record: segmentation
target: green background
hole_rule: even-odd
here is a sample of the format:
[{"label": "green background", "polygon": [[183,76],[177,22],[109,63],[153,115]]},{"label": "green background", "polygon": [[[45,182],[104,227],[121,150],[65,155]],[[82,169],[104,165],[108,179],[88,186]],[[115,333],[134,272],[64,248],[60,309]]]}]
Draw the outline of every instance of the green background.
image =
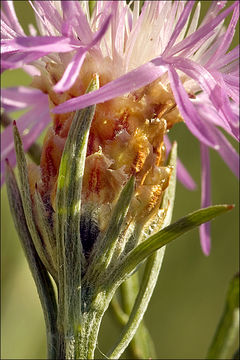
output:
[{"label": "green background", "polygon": [[[198,230],[193,231],[168,246],[157,286],[145,317],[146,322],[156,345],[157,357],[161,359],[201,359],[205,356],[221,314],[229,281],[238,269],[238,215],[238,194],[238,181],[215,151],[211,151],[212,187],[212,204],[233,203],[237,206],[233,211],[215,220],[212,224],[212,250],[209,257],[205,257],[200,249]],[[3,185],[1,206],[2,258],[2,289],[1,296],[2,332],[2,359],[34,359],[45,358],[46,350],[44,322],[37,293],[15,231],[9,210],[5,187]],[[171,132],[170,137],[178,141],[180,157],[198,184],[198,189],[193,192],[187,190],[178,182],[176,196],[176,204],[173,217],[174,220],[200,207],[200,158],[198,141],[188,132],[184,124],[178,124]],[[116,340],[119,329],[108,313],[104,321],[100,337],[99,347],[104,354]],[[5,87],[29,84],[29,79],[20,69],[3,73],[1,86]],[[27,30],[26,23],[32,22],[33,13],[26,1],[16,1],[16,12]],[[209,6],[209,2],[204,1],[204,11]],[[238,42],[238,33],[234,39],[234,47]]]}]

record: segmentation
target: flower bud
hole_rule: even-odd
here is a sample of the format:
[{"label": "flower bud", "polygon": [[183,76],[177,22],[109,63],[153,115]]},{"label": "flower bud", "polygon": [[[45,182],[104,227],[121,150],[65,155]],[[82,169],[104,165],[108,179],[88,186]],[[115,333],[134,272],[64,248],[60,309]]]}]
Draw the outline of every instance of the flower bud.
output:
[{"label": "flower bud", "polygon": [[[87,253],[89,252],[98,234],[104,232],[107,227],[113,209],[121,191],[133,174],[136,180],[134,196],[128,211],[128,217],[141,225],[150,220],[159,209],[163,193],[168,185],[172,167],[165,166],[165,153],[164,136],[168,127],[172,126],[173,121],[181,121],[178,113],[173,120],[172,114],[175,110],[175,105],[171,92],[164,88],[159,82],[155,82],[133,93],[96,105],[95,113],[91,125],[88,141],[84,172],[82,183],[81,208],[81,238]],[[53,114],[53,124],[45,136],[38,177],[33,172],[29,172],[30,183],[36,182],[44,204],[48,211],[50,223],[54,223],[54,219],[56,208],[56,195],[60,162],[73,117],[73,113]],[[48,91],[50,104],[57,104],[63,102],[63,94],[56,94],[49,90],[58,80],[61,75],[52,64],[48,64],[42,82],[35,80],[35,85],[38,83]],[[79,76],[73,87],[64,95],[69,98],[79,95],[76,90],[82,94],[93,74],[93,59],[89,57],[89,61],[84,63]],[[99,70],[100,86],[109,81],[110,75],[104,66]]]}]

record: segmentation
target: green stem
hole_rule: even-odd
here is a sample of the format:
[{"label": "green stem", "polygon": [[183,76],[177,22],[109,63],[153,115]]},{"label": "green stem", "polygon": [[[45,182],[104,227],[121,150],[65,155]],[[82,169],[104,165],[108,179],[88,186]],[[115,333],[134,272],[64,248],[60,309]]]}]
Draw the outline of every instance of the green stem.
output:
[{"label": "green stem", "polygon": [[[128,347],[131,357],[136,359],[151,358],[155,357],[155,351],[153,342],[150,334],[146,327],[143,318],[140,323],[134,336],[130,342]],[[128,320],[133,308],[135,300],[138,294],[140,285],[139,284],[139,273],[137,272],[134,274],[122,284],[120,288],[123,302],[123,308],[125,312],[128,316]],[[127,322],[124,324],[127,325]]]},{"label": "green stem", "polygon": [[119,324],[125,326],[127,322],[129,317],[123,310],[117,298],[117,295],[115,294],[111,301],[109,308],[109,309],[114,317],[118,323]]},{"label": "green stem", "polygon": [[96,294],[96,295],[92,300],[88,297],[87,301],[90,305],[86,307],[83,311],[81,327],[78,334],[78,342],[76,356],[77,359],[94,359],[94,355],[97,344],[98,335],[102,319],[105,312],[109,304],[111,294],[106,295],[104,292]]},{"label": "green stem", "polygon": [[[164,250],[160,250],[155,254],[150,257],[147,261],[145,270],[140,289],[132,310],[129,311],[130,305],[128,303],[126,309],[129,313],[131,311],[129,319],[121,334],[120,338],[114,348],[108,356],[111,359],[119,358],[123,352],[127,347],[135,334],[146,310],[155,287],[164,254]],[[142,350],[144,351],[146,357],[146,348]],[[126,285],[123,285],[123,289],[126,287]],[[137,350],[136,348],[134,348],[136,354]],[[126,299],[126,293],[125,296]]]},{"label": "green stem", "polygon": [[227,296],[225,307],[220,321],[207,355],[207,359],[225,359],[230,358],[233,351],[234,344],[237,338],[237,335],[239,331],[239,275],[233,278],[230,284]]}]

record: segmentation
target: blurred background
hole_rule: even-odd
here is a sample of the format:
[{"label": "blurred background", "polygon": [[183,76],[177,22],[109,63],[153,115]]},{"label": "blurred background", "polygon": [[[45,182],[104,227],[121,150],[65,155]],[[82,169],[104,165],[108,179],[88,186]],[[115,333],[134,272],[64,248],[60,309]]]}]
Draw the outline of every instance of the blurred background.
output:
[{"label": "blurred background", "polygon": [[[212,250],[209,257],[204,256],[200,247],[198,230],[193,231],[177,240],[168,246],[157,286],[146,314],[145,320],[156,346],[157,358],[162,359],[204,359],[222,312],[229,281],[238,270],[239,266],[238,250],[239,220],[239,194],[238,181],[215,151],[211,151],[212,187],[212,204],[236,204],[235,209],[212,222]],[[40,359],[46,357],[46,347],[44,321],[37,293],[15,231],[8,204],[5,184],[1,191],[1,226],[2,246],[1,251],[2,259],[1,280],[2,359]],[[176,198],[173,221],[200,207],[200,161],[199,144],[187,130],[184,124],[178,124],[171,132],[170,139],[177,139],[179,155],[198,185],[197,190],[192,192],[185,189],[181,184],[177,184]],[[101,332],[99,346],[102,352],[106,353],[116,340],[119,333],[119,328],[107,312]],[[1,81],[4,87],[30,84],[30,78],[20,70],[14,70],[3,73]],[[27,1],[15,1],[16,11],[24,28],[28,32],[27,23],[34,23],[32,10]],[[205,12],[209,5],[210,1],[204,1],[202,5]],[[233,48],[238,43],[239,33],[235,34]]]}]

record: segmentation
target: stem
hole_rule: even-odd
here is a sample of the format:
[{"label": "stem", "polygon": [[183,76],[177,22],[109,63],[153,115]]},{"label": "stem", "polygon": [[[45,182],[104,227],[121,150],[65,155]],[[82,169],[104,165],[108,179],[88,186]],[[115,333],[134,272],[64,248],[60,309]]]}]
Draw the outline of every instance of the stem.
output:
[{"label": "stem", "polygon": [[[131,358],[139,359],[148,358],[155,358],[155,351],[153,342],[150,334],[148,330],[145,325],[143,318],[132,340],[129,344],[128,348],[130,352]],[[129,318],[136,298],[139,291],[139,273],[137,272],[134,274],[121,285],[121,293],[123,301],[123,307]]]},{"label": "stem", "polygon": [[235,276],[232,280],[230,284],[227,296],[225,307],[220,321],[207,355],[207,359],[223,359],[230,358],[231,352],[233,352],[233,347],[238,335],[239,329],[239,276]]},{"label": "stem", "polygon": [[156,284],[156,283],[161,266],[164,254],[164,250],[160,250],[155,254],[150,257],[147,261],[140,289],[129,318],[128,322],[124,328],[118,342],[110,353],[108,358],[114,359],[119,358],[128,345],[135,334],[138,328],[144,314],[146,310]]},{"label": "stem", "polygon": [[87,302],[91,305],[85,307],[87,308],[83,312],[82,319],[81,328],[78,335],[78,342],[76,355],[76,359],[94,359],[94,355],[97,344],[98,335],[102,319],[105,312],[108,306],[112,296],[112,294],[107,294],[107,296],[105,292],[99,292],[92,300],[92,301],[88,298]]}]

